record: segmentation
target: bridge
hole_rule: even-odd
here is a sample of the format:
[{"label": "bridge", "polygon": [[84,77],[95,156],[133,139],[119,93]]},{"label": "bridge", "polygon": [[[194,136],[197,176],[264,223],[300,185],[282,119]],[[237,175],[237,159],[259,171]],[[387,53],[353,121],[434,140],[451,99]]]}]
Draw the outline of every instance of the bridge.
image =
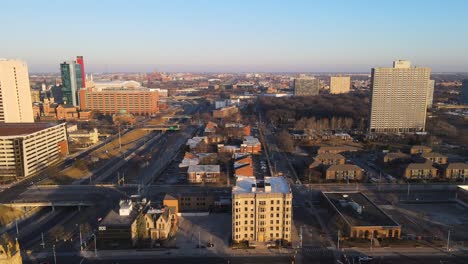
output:
[{"label": "bridge", "polygon": [[13,201],[12,203],[4,204],[3,203],[4,206],[13,207],[53,207],[51,208],[60,207],[74,207],[91,206],[95,204],[89,201]]}]

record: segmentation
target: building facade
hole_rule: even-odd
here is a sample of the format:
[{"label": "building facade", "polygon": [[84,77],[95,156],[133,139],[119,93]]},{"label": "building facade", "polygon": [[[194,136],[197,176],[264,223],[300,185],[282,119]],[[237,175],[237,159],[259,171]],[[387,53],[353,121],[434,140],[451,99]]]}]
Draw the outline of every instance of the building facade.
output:
[{"label": "building facade", "polygon": [[465,180],[468,176],[468,164],[464,163],[450,163],[446,168],[445,173],[445,177],[449,179],[460,180]]},{"label": "building facade", "polygon": [[150,89],[144,88],[86,88],[80,90],[80,106],[82,110],[87,110],[98,111],[105,114],[116,114],[123,110],[130,114],[139,115],[152,115],[159,112],[158,102],[159,100],[159,95],[157,91],[150,91]]},{"label": "building facade", "polygon": [[294,95],[297,96],[314,96],[319,94],[320,87],[320,83],[318,79],[314,78],[298,78],[294,80]]},{"label": "building facade", "polygon": [[81,66],[75,61],[68,61],[60,64],[61,75],[62,81],[62,87],[63,99],[64,103],[69,104],[75,106],[79,106],[79,97],[78,93],[79,89],[83,87],[82,78]]},{"label": "building facade", "polygon": [[66,132],[66,124],[30,123],[11,123],[0,125],[0,149],[2,150],[0,156],[0,177],[9,178],[26,177],[39,172],[60,159],[60,156],[68,154],[68,146]]},{"label": "building facade", "polygon": [[28,68],[25,62],[14,60],[8,60],[0,59],[0,122],[9,123],[34,122],[34,116],[32,107],[30,83],[29,80]]},{"label": "building facade", "polygon": [[410,61],[394,61],[394,68],[373,68],[371,80],[372,84],[372,90],[369,131],[377,133],[394,133],[419,132],[425,130],[427,103],[428,86],[431,69],[426,67],[411,67]]},{"label": "building facade", "polygon": [[241,177],[237,178],[236,185],[232,191],[232,240],[237,243],[244,241],[250,242],[276,242],[281,241],[286,243],[291,241],[292,211],[292,192],[286,180],[282,177],[266,177],[262,182],[253,177]]},{"label": "building facade", "polygon": [[411,163],[407,166],[405,170],[404,177],[407,179],[432,179],[437,177],[437,169],[429,162],[425,163]]},{"label": "building facade", "polygon": [[428,85],[427,102],[427,108],[432,108],[433,102],[433,97],[435,85],[435,80],[429,80]]},{"label": "building facade", "polygon": [[330,92],[331,94],[335,94],[348,93],[350,90],[351,83],[350,78],[349,76],[332,76],[330,79]]},{"label": "building facade", "polygon": [[218,165],[190,165],[188,168],[187,174],[187,178],[188,182],[193,183],[214,183],[219,182],[220,178],[220,166]]},{"label": "building facade", "polygon": [[358,180],[356,181],[362,180],[363,174],[363,169],[362,169],[356,165],[350,164],[337,164],[335,165],[331,165],[326,171],[326,180],[338,181],[345,180]]},{"label": "building facade", "polygon": [[[81,74],[81,85],[82,87],[86,87],[86,75],[85,71],[84,62],[83,56],[77,56],[76,59],[76,61],[80,68]],[[80,86],[79,88],[81,88]]]}]

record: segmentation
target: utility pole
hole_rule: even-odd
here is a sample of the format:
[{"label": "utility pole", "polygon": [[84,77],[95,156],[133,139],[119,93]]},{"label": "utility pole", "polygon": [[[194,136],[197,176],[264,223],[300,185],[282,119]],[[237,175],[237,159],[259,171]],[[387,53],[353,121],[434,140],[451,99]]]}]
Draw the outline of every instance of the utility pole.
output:
[{"label": "utility pole", "polygon": [[447,247],[447,251],[451,250],[450,249],[450,237],[451,231],[449,228],[448,232]]},{"label": "utility pole", "polygon": [[44,250],[45,246],[44,237],[43,232],[41,232],[41,237],[42,243],[41,244]]},{"label": "utility pole", "polygon": [[55,244],[53,246],[53,252],[54,264],[58,263],[57,262],[56,257]]},{"label": "utility pole", "polygon": [[82,235],[81,228],[81,223],[79,226],[79,230],[80,244],[80,251],[84,250],[83,249]]},{"label": "utility pole", "polygon": [[410,192],[410,184],[411,183],[407,182],[408,183],[407,196],[407,200],[409,200]]},{"label": "utility pole", "polygon": [[337,250],[339,250],[340,244],[340,230],[338,230],[337,239]]},{"label": "utility pole", "polygon": [[300,247],[303,248],[303,225],[301,225],[300,228]]}]

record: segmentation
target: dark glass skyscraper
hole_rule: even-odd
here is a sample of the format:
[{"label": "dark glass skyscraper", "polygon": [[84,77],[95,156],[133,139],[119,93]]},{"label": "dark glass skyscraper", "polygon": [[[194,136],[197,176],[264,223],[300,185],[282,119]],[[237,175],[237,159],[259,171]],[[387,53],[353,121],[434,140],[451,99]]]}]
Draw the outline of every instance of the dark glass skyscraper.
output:
[{"label": "dark glass skyscraper", "polygon": [[81,69],[80,65],[75,62],[77,61],[68,61],[60,64],[61,72],[62,84],[62,88],[64,99],[64,103],[72,105],[77,106],[79,105],[78,90],[83,87],[82,80],[82,76]]}]

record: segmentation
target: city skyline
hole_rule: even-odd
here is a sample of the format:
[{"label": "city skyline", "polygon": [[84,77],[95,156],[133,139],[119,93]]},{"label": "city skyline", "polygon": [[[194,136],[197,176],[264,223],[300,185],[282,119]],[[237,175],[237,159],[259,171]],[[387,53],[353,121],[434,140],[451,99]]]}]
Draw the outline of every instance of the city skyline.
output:
[{"label": "city skyline", "polygon": [[[101,1],[97,3],[86,1],[75,3],[21,1],[22,3],[4,3],[6,19],[17,22],[14,27],[0,26],[5,35],[15,36],[2,43],[2,57],[25,60],[30,66],[31,72],[59,72],[58,62],[73,58],[77,54],[86,56],[89,72],[139,72],[144,71],[197,72],[370,72],[370,68],[386,66],[388,61],[407,59],[430,67],[436,72],[468,72],[468,37],[461,33],[467,21],[462,12],[468,4],[461,1],[450,1],[451,5],[442,5],[437,1],[430,1],[406,3],[402,1],[375,4],[369,1],[362,1],[356,4],[343,1],[312,3],[297,1],[287,3],[263,1],[246,2],[242,1],[230,2],[196,1],[185,3],[178,1],[139,1],[130,5],[119,2]],[[18,14],[22,14],[22,20],[15,19]],[[58,23],[58,21],[70,21],[70,23]]]}]

